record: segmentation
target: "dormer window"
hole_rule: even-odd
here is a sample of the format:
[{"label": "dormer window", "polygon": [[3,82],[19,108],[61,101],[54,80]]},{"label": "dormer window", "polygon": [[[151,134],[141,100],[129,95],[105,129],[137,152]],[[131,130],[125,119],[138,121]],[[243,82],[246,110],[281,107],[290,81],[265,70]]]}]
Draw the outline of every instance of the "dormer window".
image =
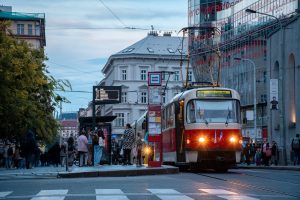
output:
[{"label": "dormer window", "polygon": [[129,48],[124,50],[123,49],[122,53],[126,53],[131,52],[135,49],[133,48]]},{"label": "dormer window", "polygon": [[170,53],[175,53],[173,49],[171,48],[167,48],[167,49],[169,52]]},{"label": "dormer window", "polygon": [[148,47],[147,49],[149,52],[150,53],[154,53],[154,50],[153,49]]}]

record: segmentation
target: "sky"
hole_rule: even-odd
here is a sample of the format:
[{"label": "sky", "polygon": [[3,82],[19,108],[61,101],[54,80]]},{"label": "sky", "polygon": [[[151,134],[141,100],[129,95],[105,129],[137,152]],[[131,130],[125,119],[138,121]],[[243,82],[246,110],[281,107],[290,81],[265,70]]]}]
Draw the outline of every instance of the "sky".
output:
[{"label": "sky", "polygon": [[[187,18],[188,0],[0,0],[0,4],[7,6],[12,6],[13,12],[40,13],[45,13],[46,27],[46,43],[45,52],[48,59],[47,63],[49,73],[57,79],[65,79],[71,82],[73,92],[56,92],[66,98],[72,103],[63,103],[62,108],[63,112],[77,111],[81,108],[87,108],[88,104],[92,99],[92,87],[102,80],[104,76],[101,71],[109,56],[122,50],[145,37],[152,27],[159,32],[168,31],[172,31],[176,37],[180,29],[187,26]],[[133,30],[125,29],[124,27],[131,27],[140,28]]]}]

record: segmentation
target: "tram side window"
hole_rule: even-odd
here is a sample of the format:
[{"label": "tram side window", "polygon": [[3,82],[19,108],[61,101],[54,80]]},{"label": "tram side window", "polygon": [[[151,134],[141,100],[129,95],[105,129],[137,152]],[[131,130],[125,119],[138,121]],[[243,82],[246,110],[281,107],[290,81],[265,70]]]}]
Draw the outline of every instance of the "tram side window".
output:
[{"label": "tram side window", "polygon": [[194,123],[196,122],[195,111],[195,101],[193,100],[189,102],[187,108],[187,123]]},{"label": "tram side window", "polygon": [[164,111],[165,117],[164,116],[165,120],[165,127],[166,129],[172,127],[174,127],[175,123],[175,117],[174,108],[174,104],[171,104],[173,105],[167,107]]}]

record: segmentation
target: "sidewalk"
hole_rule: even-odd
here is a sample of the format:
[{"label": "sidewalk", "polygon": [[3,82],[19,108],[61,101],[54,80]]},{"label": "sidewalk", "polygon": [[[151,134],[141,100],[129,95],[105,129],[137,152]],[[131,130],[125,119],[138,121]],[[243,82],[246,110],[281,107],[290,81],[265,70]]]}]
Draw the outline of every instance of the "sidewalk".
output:
[{"label": "sidewalk", "polygon": [[0,179],[21,178],[69,178],[90,177],[109,177],[132,176],[150,175],[167,174],[172,174],[179,173],[179,169],[176,167],[163,165],[160,167],[149,167],[145,165],[141,167],[137,167],[134,165],[125,166],[119,165],[101,165],[103,166],[87,167],[81,167],[75,166],[69,167],[68,171],[66,171],[66,167],[55,167],[51,166],[43,167],[38,167],[31,169],[10,169],[0,168]]},{"label": "sidewalk", "polygon": [[292,165],[282,166],[276,165],[278,166],[272,165],[268,166],[260,165],[262,166],[257,166],[254,164],[246,165],[248,164],[239,164],[238,163],[237,168],[244,169],[262,169],[279,170],[285,170],[300,171],[300,166],[298,165]]}]

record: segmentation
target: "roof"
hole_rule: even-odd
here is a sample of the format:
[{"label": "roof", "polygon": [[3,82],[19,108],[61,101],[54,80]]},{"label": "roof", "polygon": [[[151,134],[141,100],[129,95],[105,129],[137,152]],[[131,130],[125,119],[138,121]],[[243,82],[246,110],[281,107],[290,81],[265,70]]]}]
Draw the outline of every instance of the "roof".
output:
[{"label": "roof", "polygon": [[61,125],[64,127],[77,127],[78,123],[77,124],[77,120],[63,120],[62,122],[61,120]]},{"label": "roof", "polygon": [[[168,56],[172,58],[172,56],[175,56],[174,59],[179,57],[183,54],[183,59],[186,59],[188,43],[186,37],[183,39],[182,37],[162,36],[154,35],[150,34],[146,36],[146,37],[130,46],[129,46],[117,53],[110,56],[107,62],[103,68],[101,72],[105,72],[108,67],[111,63],[113,59],[118,58],[122,58],[136,56],[143,56],[148,57],[153,56],[157,57],[158,56]],[[181,49],[183,44],[183,52]]]},{"label": "roof", "polygon": [[[182,37],[162,36],[148,35],[148,36],[128,47],[113,55],[124,55],[141,54],[146,55],[144,54],[151,55],[153,54],[158,55],[181,55],[182,43]],[[187,39],[185,38],[183,42],[183,50],[184,48],[183,54],[186,54],[187,50]]]},{"label": "roof", "polygon": [[29,13],[13,12],[8,12],[0,11],[0,19],[15,20],[36,20],[45,19],[45,14],[43,13]]}]

